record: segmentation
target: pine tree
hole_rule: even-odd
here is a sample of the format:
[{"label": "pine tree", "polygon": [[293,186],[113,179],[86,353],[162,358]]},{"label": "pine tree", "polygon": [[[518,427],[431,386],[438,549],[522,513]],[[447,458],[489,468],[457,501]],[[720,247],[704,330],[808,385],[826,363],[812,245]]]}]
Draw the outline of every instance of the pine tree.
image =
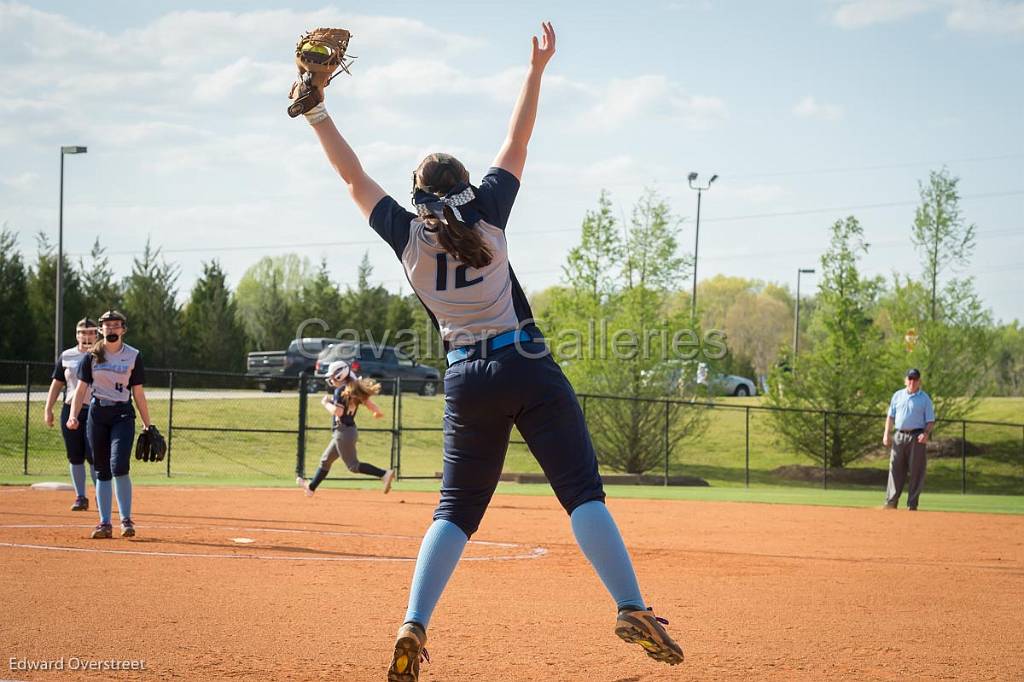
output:
[{"label": "pine tree", "polygon": [[126,342],[140,350],[148,367],[174,368],[178,360],[186,354],[181,350],[180,312],[176,299],[176,286],[179,270],[177,266],[168,263],[160,256],[160,248],[153,249],[148,239],[141,258],[134,258],[131,273],[126,281],[123,312],[128,318],[128,332]]},{"label": "pine tree", "polygon": [[227,283],[225,275],[217,260],[203,264],[203,273],[194,285],[188,302],[182,312],[183,349],[188,352],[187,366],[202,369],[234,372],[243,370],[245,365],[245,342],[244,333],[237,317],[237,307]]},{"label": "pine tree", "polygon": [[106,311],[122,309],[124,293],[122,284],[116,281],[114,272],[105,253],[105,248],[101,246],[98,236],[91,249],[88,260],[80,259],[79,266],[82,276],[82,286],[86,310],[89,317],[96,319]]},{"label": "pine tree", "polygon": [[[53,353],[57,259],[55,247],[41,231],[37,236],[37,262],[35,268],[29,270],[27,298],[35,341],[32,359],[54,361]],[[74,331],[77,321],[88,314],[82,292],[79,273],[65,254],[63,260],[63,321],[61,333],[61,349],[68,347],[75,341]]]},{"label": "pine tree", "polygon": [[17,249],[17,236],[5,226],[0,231],[0,325],[8,332],[0,335],[0,359],[17,360],[25,360],[33,358],[37,327],[33,319],[25,320],[25,305],[28,298],[28,275],[21,255]]}]

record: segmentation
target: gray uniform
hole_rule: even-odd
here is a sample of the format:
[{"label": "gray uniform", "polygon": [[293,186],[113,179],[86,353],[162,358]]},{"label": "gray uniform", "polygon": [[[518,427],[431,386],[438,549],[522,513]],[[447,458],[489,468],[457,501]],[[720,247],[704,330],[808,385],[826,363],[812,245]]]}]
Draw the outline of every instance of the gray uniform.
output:
[{"label": "gray uniform", "polygon": [[917,442],[918,437],[924,430],[928,423],[935,421],[934,408],[930,397],[922,389],[912,394],[903,389],[894,394],[890,404],[889,415],[894,421],[895,429],[890,456],[890,466],[886,498],[886,506],[896,508],[909,474],[909,483],[907,505],[909,509],[917,509],[925,478],[927,461],[926,444]]},{"label": "gray uniform", "polygon": [[66,390],[64,402],[67,406],[71,404],[79,382],[77,371],[78,366],[82,358],[90,352],[88,351],[80,351],[77,346],[63,351],[58,360],[54,373],[53,378],[63,382],[66,386]]}]

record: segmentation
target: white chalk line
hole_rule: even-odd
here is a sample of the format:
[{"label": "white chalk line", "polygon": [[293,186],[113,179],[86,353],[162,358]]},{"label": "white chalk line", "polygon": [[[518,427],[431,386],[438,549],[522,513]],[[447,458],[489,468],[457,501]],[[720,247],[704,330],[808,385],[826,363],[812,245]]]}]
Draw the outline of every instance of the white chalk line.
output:
[{"label": "white chalk line", "polygon": [[[219,558],[282,561],[350,562],[355,561],[414,562],[415,558],[366,556],[324,557],[295,557],[260,554],[227,554],[176,552],[70,547],[37,544],[0,542],[0,546],[20,549],[142,556],[156,556],[180,558]],[[422,537],[403,535],[303,529],[256,528],[213,525],[203,526],[173,525],[168,524],[148,525],[144,528],[189,530],[206,529],[216,529],[248,532],[295,533],[372,538],[397,539],[419,541]],[[549,552],[545,547],[535,547],[525,553],[488,557],[463,557],[461,561],[508,561],[540,558]],[[94,526],[83,524],[0,524],[0,528],[21,529],[88,528]],[[517,543],[469,540],[467,544],[508,548],[523,547]]]}]

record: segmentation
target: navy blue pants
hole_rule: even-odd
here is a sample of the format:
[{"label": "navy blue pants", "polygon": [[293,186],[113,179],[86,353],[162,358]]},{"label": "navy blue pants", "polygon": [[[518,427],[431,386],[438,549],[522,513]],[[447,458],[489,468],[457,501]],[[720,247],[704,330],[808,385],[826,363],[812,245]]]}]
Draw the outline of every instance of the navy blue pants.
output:
[{"label": "navy blue pants", "polygon": [[[574,390],[556,362],[547,354],[539,358],[526,357],[513,346],[489,352],[486,359],[471,357],[448,368],[445,375],[444,458],[441,498],[433,519],[444,519],[456,524],[469,536],[476,531],[494,492],[502,469],[512,427],[516,426],[545,473],[561,505],[569,513],[585,502],[605,498],[594,449]],[[545,351],[543,344],[525,343],[522,348],[533,355]]]},{"label": "navy blue pants", "polygon": [[80,425],[87,424],[89,412],[89,406],[84,404],[78,416],[80,427],[75,430],[69,430],[66,425],[70,415],[70,404],[64,403],[61,413],[61,428],[66,450],[67,458],[71,465],[82,465],[87,461],[93,463],[92,450],[86,432]]},{"label": "navy blue pants", "polygon": [[127,402],[107,407],[91,404],[87,425],[87,434],[92,450],[95,471],[99,480],[108,481],[113,477],[128,475],[134,444],[134,425],[135,413],[131,404]]}]

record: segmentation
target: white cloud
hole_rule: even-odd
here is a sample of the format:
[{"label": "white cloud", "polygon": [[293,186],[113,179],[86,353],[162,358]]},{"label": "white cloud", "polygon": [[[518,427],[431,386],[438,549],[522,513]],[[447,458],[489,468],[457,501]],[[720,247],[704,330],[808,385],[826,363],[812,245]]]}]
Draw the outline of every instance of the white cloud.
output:
[{"label": "white cloud", "polygon": [[824,103],[819,103],[815,97],[809,95],[802,98],[792,109],[792,113],[797,116],[803,118],[810,118],[829,121],[836,121],[843,117],[843,110],[840,106]]},{"label": "white cloud", "polygon": [[834,25],[847,29],[857,29],[869,26],[892,23],[925,13],[944,13],[945,24],[950,30],[966,32],[1004,34],[1024,34],[1024,3],[1001,0],[841,0],[831,15]]},{"label": "white cloud", "polygon": [[860,28],[872,25],[894,22],[929,10],[934,4],[934,0],[853,0],[844,2],[833,12],[833,22],[840,27],[850,29]]},{"label": "white cloud", "polygon": [[17,191],[27,191],[35,188],[41,178],[36,172],[24,172],[11,177],[0,178],[0,183],[9,187]]},{"label": "white cloud", "polygon": [[598,101],[582,115],[579,123],[586,128],[607,131],[616,129],[646,117],[675,121],[693,129],[705,129],[726,116],[726,104],[718,97],[686,94],[681,87],[661,75],[644,75],[629,79],[613,79],[600,95]]},{"label": "white cloud", "polygon": [[1024,3],[1009,3],[992,0],[959,0],[946,17],[946,25],[953,30],[986,33],[1024,34]]}]

